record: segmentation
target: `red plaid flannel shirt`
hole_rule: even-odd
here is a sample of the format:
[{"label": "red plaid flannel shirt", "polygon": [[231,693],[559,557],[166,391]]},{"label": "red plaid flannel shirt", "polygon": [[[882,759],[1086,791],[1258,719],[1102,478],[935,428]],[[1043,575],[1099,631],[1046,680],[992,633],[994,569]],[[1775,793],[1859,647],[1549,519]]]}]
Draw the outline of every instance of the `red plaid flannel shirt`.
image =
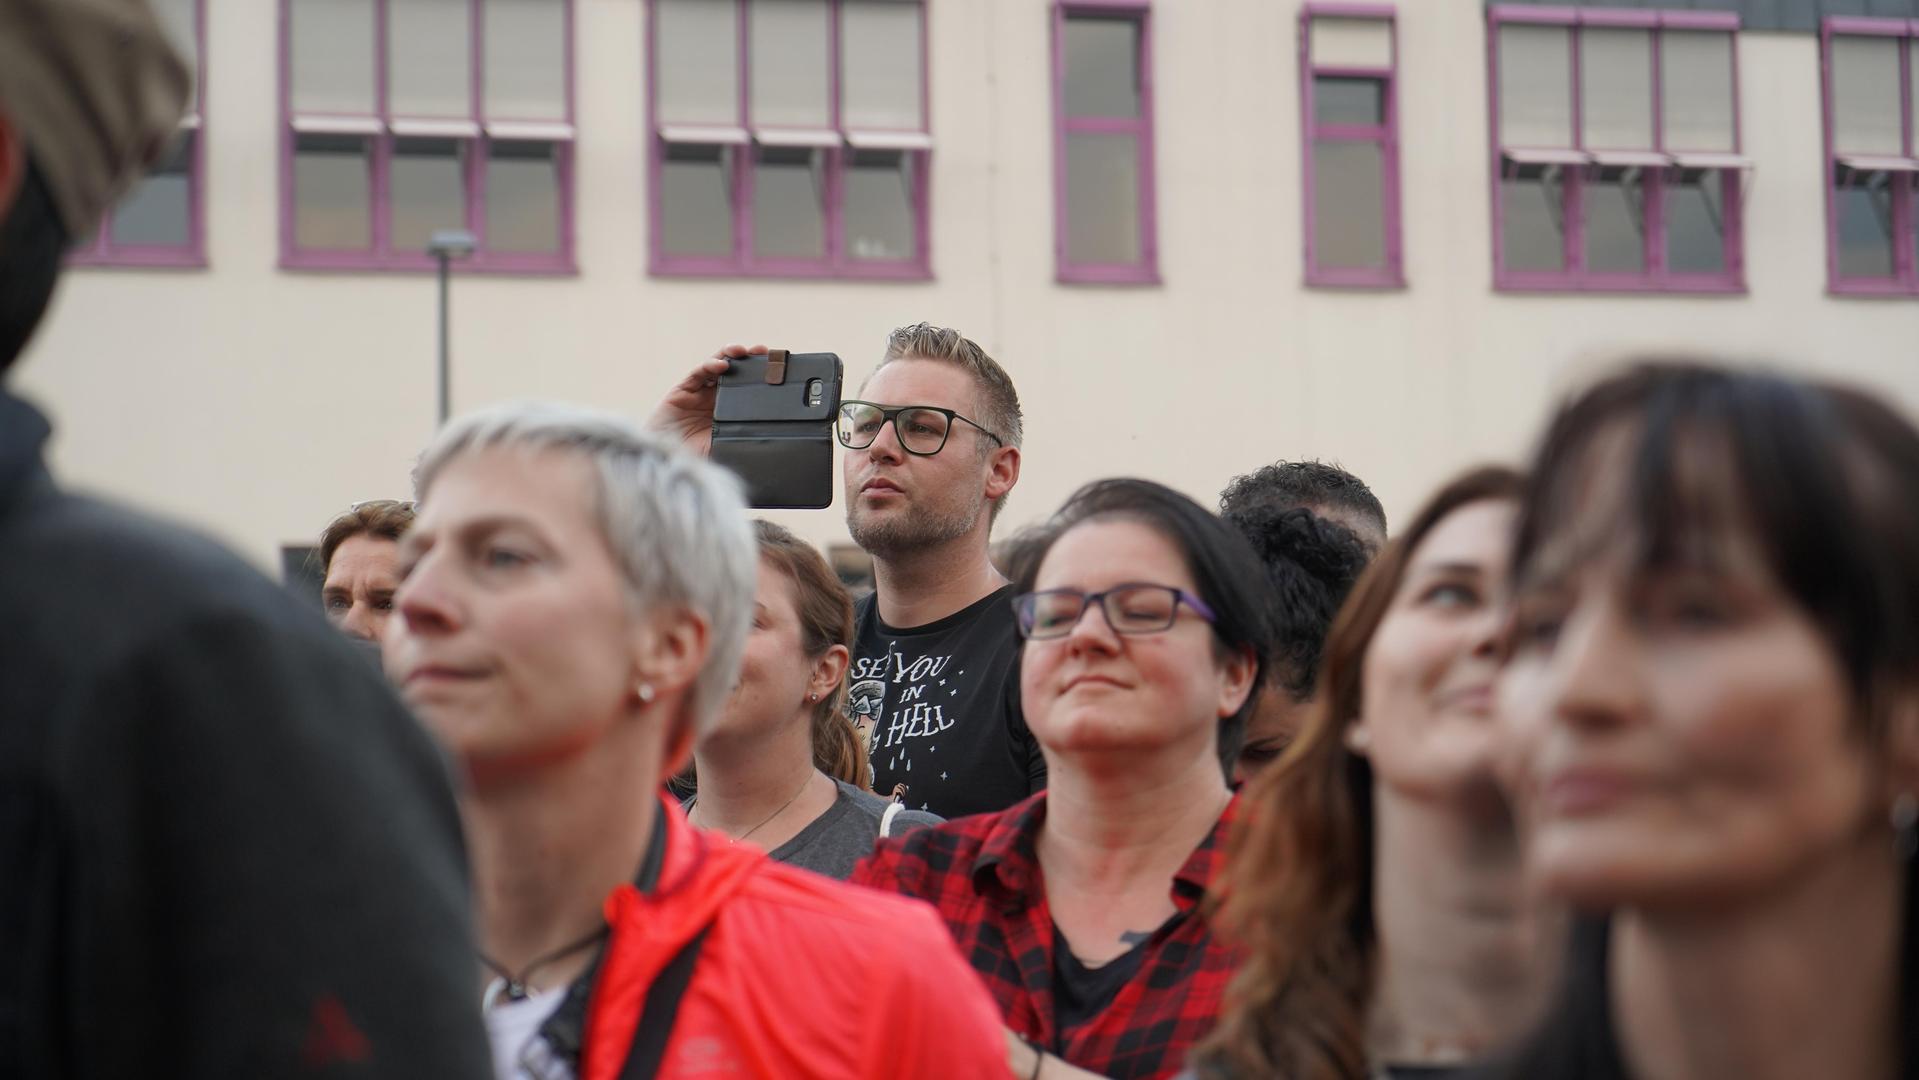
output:
[{"label": "red plaid flannel shirt", "polygon": [[1047,808],[1044,791],[1000,813],[966,817],[885,840],[856,869],[850,881],[927,900],[941,912],[959,945],[1001,1007],[1010,1028],[1068,1062],[1115,1080],[1170,1077],[1184,1068],[1190,1047],[1214,1027],[1226,986],[1244,954],[1216,936],[1199,908],[1206,890],[1223,866],[1225,833],[1239,805],[1236,796],[1215,827],[1175,875],[1170,893],[1178,913],[1148,939],[1139,969],[1105,1009],[1085,1023],[1063,1031],[1056,1026],[1054,1000],[1056,934],[1034,845]]}]

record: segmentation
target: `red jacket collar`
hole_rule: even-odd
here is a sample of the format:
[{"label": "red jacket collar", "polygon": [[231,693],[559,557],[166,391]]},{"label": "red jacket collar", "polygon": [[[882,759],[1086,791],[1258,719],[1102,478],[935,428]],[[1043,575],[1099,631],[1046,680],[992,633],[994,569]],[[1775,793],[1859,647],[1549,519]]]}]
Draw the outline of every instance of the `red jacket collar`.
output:
[{"label": "red jacket collar", "polygon": [[765,856],[753,847],[717,844],[709,835],[691,828],[677,803],[662,795],[659,810],[666,824],[666,847],[657,889],[644,895],[631,883],[616,888],[605,902],[604,911],[610,931],[598,978],[589,1002],[581,1078],[615,1077],[624,1061],[650,985],[683,946],[719,916],[724,905],[739,893],[753,873],[765,863]]}]

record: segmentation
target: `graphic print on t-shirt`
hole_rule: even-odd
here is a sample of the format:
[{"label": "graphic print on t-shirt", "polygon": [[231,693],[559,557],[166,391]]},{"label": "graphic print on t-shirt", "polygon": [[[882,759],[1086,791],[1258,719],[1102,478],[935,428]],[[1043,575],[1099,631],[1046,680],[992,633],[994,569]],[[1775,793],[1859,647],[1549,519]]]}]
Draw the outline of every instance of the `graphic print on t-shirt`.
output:
[{"label": "graphic print on t-shirt", "polygon": [[943,619],[914,628],[895,629],[878,620],[875,597],[864,598],[856,608],[857,629],[848,681],[849,711],[866,736],[874,790],[884,796],[905,785],[904,804],[949,818],[1004,809],[1043,785],[1043,762],[1019,711],[1016,665],[1018,642],[1006,587]]},{"label": "graphic print on t-shirt", "polygon": [[901,650],[894,643],[886,654],[853,660],[848,710],[868,733],[868,752],[876,770],[898,775],[909,787],[910,802],[917,759],[919,772],[945,781],[949,775],[935,769],[939,735],[953,728],[959,719],[948,712],[970,681],[964,669],[954,669],[952,654],[918,655]]}]

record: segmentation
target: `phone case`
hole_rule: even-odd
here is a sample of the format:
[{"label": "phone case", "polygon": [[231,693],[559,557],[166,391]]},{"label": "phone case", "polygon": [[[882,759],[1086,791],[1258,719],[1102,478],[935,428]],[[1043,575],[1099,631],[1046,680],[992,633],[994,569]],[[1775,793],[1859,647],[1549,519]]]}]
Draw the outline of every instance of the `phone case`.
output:
[{"label": "phone case", "polygon": [[792,353],[778,350],[734,360],[731,369],[719,378],[711,458],[738,473],[746,485],[750,505],[757,509],[819,509],[831,505],[834,486],[832,423],[839,407],[843,377],[841,359],[834,353]]}]

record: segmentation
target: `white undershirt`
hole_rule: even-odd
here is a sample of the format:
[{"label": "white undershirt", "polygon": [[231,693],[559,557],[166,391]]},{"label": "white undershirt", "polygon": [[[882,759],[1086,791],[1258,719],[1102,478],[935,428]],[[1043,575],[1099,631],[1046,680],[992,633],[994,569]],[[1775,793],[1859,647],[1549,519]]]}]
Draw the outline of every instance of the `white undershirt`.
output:
[{"label": "white undershirt", "polygon": [[489,1034],[497,1080],[556,1080],[550,1070],[557,1062],[538,1073],[531,1072],[522,1065],[522,1056],[540,1028],[557,1009],[565,996],[568,987],[564,986],[542,991],[521,1000],[511,1000],[488,993],[496,1001],[484,1014]]}]

